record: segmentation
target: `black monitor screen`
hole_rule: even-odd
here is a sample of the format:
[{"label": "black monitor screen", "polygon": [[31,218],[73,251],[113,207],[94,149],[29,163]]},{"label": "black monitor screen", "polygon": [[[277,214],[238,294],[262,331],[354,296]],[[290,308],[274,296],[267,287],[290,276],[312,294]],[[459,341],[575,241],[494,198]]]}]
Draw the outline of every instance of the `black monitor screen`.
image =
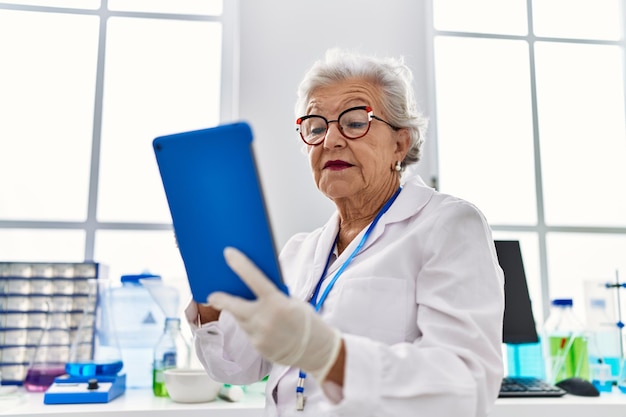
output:
[{"label": "black monitor screen", "polygon": [[538,342],[538,336],[532,310],[521,252],[520,246],[518,241],[495,241],[495,245],[499,263],[504,272],[504,279],[505,307],[503,325],[503,342],[509,344],[533,343]]}]

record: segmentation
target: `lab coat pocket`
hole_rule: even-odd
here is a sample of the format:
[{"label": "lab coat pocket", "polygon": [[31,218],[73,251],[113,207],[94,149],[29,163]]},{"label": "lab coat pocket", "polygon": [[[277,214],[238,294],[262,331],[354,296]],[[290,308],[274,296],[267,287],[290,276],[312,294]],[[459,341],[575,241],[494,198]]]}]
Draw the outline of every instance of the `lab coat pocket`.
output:
[{"label": "lab coat pocket", "polygon": [[402,279],[376,276],[377,277],[356,277],[345,280],[341,288],[335,309],[334,320],[344,332],[367,337],[389,344],[399,343],[405,341],[407,322],[410,306],[408,286],[406,281]]}]

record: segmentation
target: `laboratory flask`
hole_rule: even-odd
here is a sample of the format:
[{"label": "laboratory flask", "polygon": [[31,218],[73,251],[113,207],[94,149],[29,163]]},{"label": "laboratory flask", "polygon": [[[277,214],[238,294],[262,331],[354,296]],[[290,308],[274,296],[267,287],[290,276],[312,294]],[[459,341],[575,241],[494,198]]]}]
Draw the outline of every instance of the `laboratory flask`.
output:
[{"label": "laboratory flask", "polygon": [[68,360],[71,341],[70,314],[71,303],[62,297],[57,300],[48,300],[43,306],[46,316],[46,323],[45,328],[33,331],[33,335],[38,335],[28,344],[35,346],[24,380],[24,388],[30,392],[45,392],[53,382],[55,378],[65,374],[65,367]]},{"label": "laboratory flask", "polygon": [[555,383],[568,378],[577,377],[590,381],[588,350],[588,335],[582,322],[576,316],[573,311],[573,299],[554,299],[551,303],[551,308],[549,316],[544,324],[542,333],[545,343],[546,369],[548,382]]},{"label": "laboratory flask", "polygon": [[103,296],[109,291],[110,285],[109,280],[88,279],[86,287],[88,299],[70,349],[69,360],[66,366],[66,373],[71,376],[78,377],[92,377],[117,375],[123,367],[122,357],[115,329],[115,321],[111,318],[106,316],[111,313],[110,298]]}]

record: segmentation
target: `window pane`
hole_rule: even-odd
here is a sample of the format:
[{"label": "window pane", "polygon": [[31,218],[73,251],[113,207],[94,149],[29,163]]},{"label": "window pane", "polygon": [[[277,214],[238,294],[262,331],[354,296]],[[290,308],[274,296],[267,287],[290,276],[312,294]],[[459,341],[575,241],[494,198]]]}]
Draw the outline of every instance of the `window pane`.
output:
[{"label": "window pane", "polygon": [[493,231],[494,240],[518,240],[520,243],[525,274],[532,304],[533,316],[538,327],[543,323],[543,302],[540,266],[538,237],[536,233],[516,232]]},{"label": "window pane", "polygon": [[165,284],[175,287],[179,292],[181,302],[180,311],[182,311],[191,297],[183,262],[177,247],[173,231],[124,231],[102,230],[96,233],[95,250],[94,259],[98,262],[105,264],[109,267],[109,276],[112,282],[118,282],[121,276],[127,274],[135,274],[148,271],[161,276]]},{"label": "window pane", "polygon": [[222,0],[178,0],[174,1],[170,0],[108,0],[108,9],[119,11],[134,11],[155,12],[166,13],[189,14],[222,15]]},{"label": "window pane", "polygon": [[533,139],[530,94],[528,52],[526,43],[518,41],[438,37],[435,42],[436,87],[437,95],[437,120],[440,179],[441,190],[465,198],[478,206],[485,214],[490,223],[501,223],[534,224],[536,220],[536,209],[533,154]]},{"label": "window pane", "polygon": [[536,43],[536,58],[538,102],[546,223],[554,225],[577,225],[626,226],[626,163],[626,141],[624,98],[622,55],[619,48],[611,46],[542,43]]},{"label": "window pane", "polygon": [[0,139],[0,218],[32,220],[85,220],[90,168],[98,28],[98,17],[90,16],[0,10],[0,54],[2,61],[0,68]]},{"label": "window pane", "polygon": [[19,229],[0,229],[0,252],[2,261],[56,262],[84,262],[85,233],[81,230],[53,230]]},{"label": "window pane", "polygon": [[492,33],[522,35],[527,34],[527,23],[526,0],[433,0],[434,18],[434,26],[438,30],[485,33]]},{"label": "window pane", "polygon": [[585,39],[619,40],[622,34],[621,21],[626,11],[622,9],[621,0],[533,0],[533,22],[535,35],[540,36]]},{"label": "window pane", "polygon": [[3,3],[23,5],[43,6],[54,7],[76,8],[83,9],[88,9],[92,10],[100,7],[100,0],[7,0],[3,0]]},{"label": "window pane", "polygon": [[211,22],[116,18],[109,19],[106,60],[98,219],[107,221],[171,222],[151,143],[154,138],[161,135],[213,126],[219,122],[221,51],[221,24]]},{"label": "window pane", "polygon": [[619,272],[620,282],[626,281],[626,235],[601,235],[561,233],[550,233],[547,237],[547,245],[549,265],[550,298],[574,298],[574,308],[578,317],[585,319],[583,285],[586,280],[600,280],[608,282],[615,282],[616,271]]}]

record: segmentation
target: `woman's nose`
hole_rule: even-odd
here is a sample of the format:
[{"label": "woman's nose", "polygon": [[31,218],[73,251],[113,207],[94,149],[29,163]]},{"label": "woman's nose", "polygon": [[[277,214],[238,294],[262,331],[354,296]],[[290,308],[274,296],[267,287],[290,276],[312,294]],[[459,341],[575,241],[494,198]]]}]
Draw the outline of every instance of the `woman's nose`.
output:
[{"label": "woman's nose", "polygon": [[331,121],[333,122],[329,122],[328,128],[326,134],[323,145],[326,148],[332,148],[345,145],[346,138],[341,133],[339,125],[336,121]]}]

